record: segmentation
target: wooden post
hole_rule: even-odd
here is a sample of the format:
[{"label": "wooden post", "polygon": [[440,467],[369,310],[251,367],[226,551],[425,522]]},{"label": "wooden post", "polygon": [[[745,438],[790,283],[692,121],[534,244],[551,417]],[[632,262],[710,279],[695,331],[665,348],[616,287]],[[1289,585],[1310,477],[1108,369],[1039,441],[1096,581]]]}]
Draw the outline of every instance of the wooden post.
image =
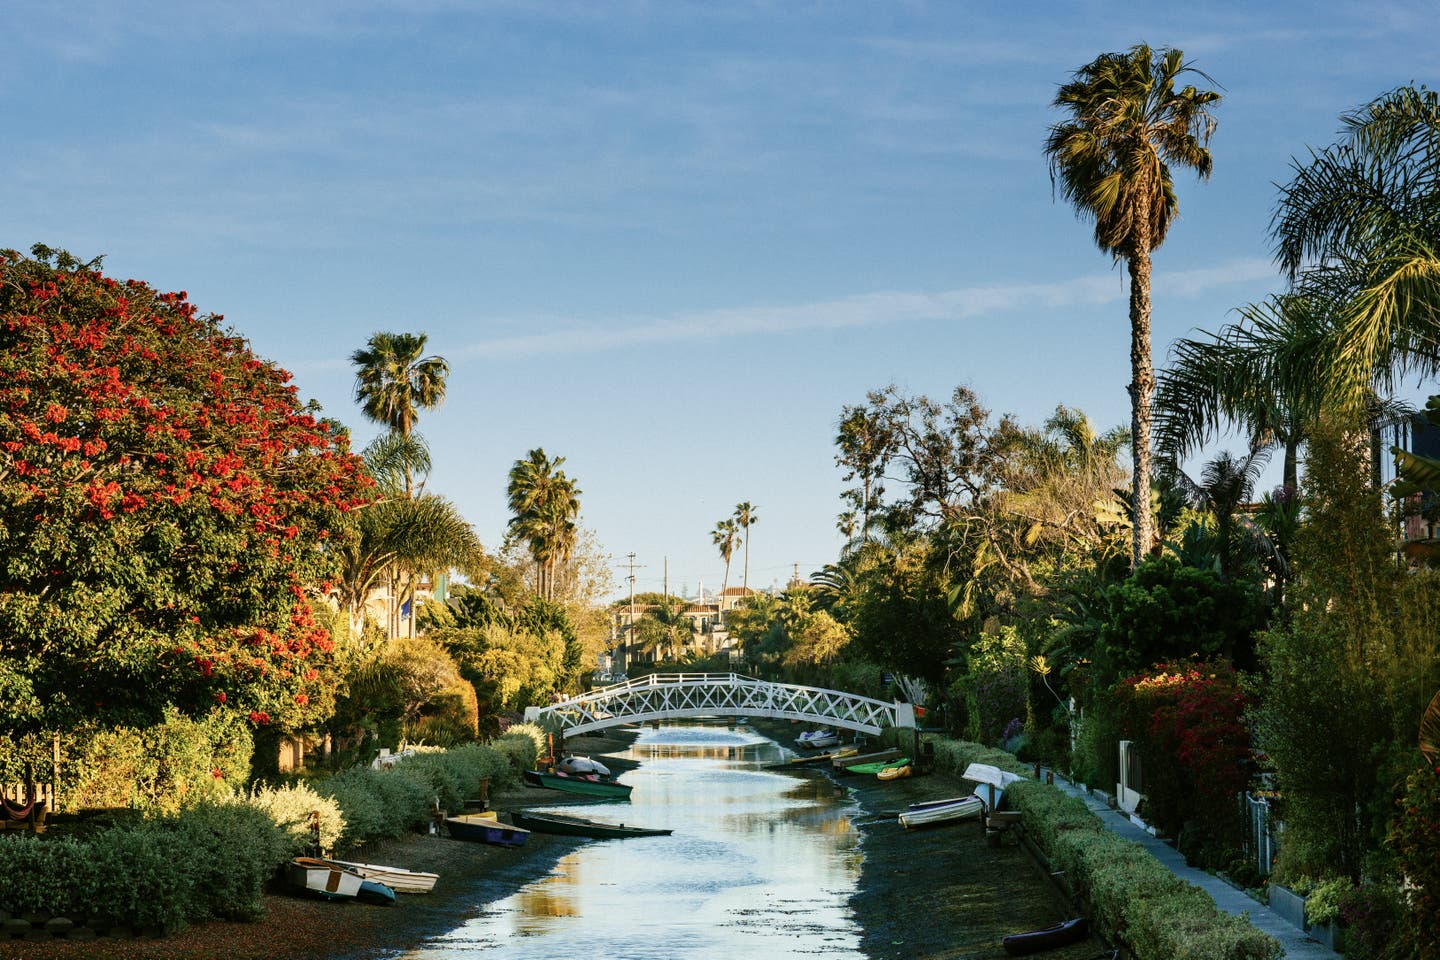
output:
[{"label": "wooden post", "polygon": [[482,812],[489,809],[489,794],[490,782],[489,778],[481,778],[479,782],[479,787],[480,807]]}]

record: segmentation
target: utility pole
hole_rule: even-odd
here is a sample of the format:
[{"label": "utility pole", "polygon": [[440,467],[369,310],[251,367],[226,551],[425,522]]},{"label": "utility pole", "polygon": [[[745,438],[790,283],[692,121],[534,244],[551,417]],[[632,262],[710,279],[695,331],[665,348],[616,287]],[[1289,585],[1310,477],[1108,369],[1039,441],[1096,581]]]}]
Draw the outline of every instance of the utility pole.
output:
[{"label": "utility pole", "polygon": [[669,596],[668,591],[668,555],[663,558],[663,591],[666,604],[668,605]]}]

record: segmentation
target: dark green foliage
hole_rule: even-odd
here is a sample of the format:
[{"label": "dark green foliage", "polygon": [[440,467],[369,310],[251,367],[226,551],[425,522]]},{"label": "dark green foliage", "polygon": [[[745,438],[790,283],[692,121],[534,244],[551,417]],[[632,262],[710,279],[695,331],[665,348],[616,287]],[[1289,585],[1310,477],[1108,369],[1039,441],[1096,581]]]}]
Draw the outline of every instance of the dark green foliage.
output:
[{"label": "dark green foliage", "polygon": [[247,805],[235,803],[205,803],[188,808],[172,821],[160,821],[152,830],[168,833],[172,831],[182,850],[181,859],[189,875],[189,889],[194,892],[185,919],[194,922],[212,917],[248,921],[257,920],[263,913],[261,894],[263,886],[286,856],[288,845],[283,832],[262,812]]},{"label": "dark green foliage", "polygon": [[1157,664],[1232,657],[1248,648],[1250,635],[1260,623],[1263,609],[1256,590],[1247,583],[1223,583],[1215,573],[1183,566],[1171,556],[1147,560],[1123,583],[1107,588],[1104,593],[1106,615],[1096,643],[1095,660],[1100,675],[1107,683]]}]

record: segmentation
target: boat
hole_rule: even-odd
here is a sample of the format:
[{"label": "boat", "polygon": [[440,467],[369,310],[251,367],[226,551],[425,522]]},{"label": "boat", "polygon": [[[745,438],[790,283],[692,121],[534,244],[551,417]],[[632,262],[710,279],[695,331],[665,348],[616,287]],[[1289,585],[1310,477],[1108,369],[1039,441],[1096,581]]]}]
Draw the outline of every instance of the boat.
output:
[{"label": "boat", "polygon": [[876,773],[877,780],[885,781],[889,781],[898,779],[907,778],[912,775],[913,770],[912,765],[907,761],[901,765],[887,765]]},{"label": "boat", "polygon": [[364,879],[356,895],[356,899],[368,903],[378,905],[394,905],[396,901],[396,892],[387,885],[374,880]]},{"label": "boat", "polygon": [[326,862],[334,864],[359,874],[362,878],[379,882],[398,893],[419,894],[431,892],[438,879],[438,874],[416,871],[395,867],[343,861],[326,858]]},{"label": "boat", "polygon": [[902,754],[898,749],[891,748],[864,754],[853,754],[847,755],[837,754],[833,762],[833,770],[840,775],[849,772],[849,766],[863,764],[887,762],[901,758]]},{"label": "boat", "polygon": [[496,845],[517,847],[524,845],[530,832],[523,828],[500,822],[494,815],[469,814],[446,817],[445,822],[451,836],[458,839],[479,841]]},{"label": "boat", "polygon": [[840,739],[839,734],[832,730],[818,730],[803,732],[796,740],[796,745],[802,749],[812,750],[825,749],[839,745]]},{"label": "boat", "polygon": [[1007,936],[1002,939],[1002,945],[1008,955],[1022,955],[1073,944],[1085,939],[1088,935],[1085,918],[1079,917],[1055,923],[1043,928],[1023,933]]},{"label": "boat", "polygon": [[794,757],[786,761],[769,765],[773,768],[778,768],[792,766],[815,765],[822,764],[840,759],[846,759],[850,762],[855,762],[858,756],[858,749],[851,746],[827,753]]},{"label": "boat", "polygon": [[597,775],[603,778],[613,779],[611,772],[604,764],[587,757],[567,756],[556,765],[556,771],[575,776],[582,776]]},{"label": "boat", "polygon": [[1003,805],[1005,789],[1011,784],[1024,778],[1016,774],[1001,770],[997,767],[985,764],[970,763],[962,775],[962,779],[977,783],[972,795],[985,802],[987,811],[993,811]]},{"label": "boat", "polygon": [[877,776],[884,770],[908,766],[911,762],[908,757],[901,757],[887,762],[880,761],[864,762],[844,767],[848,773]]},{"label": "boat", "polygon": [[632,787],[614,780],[602,778],[596,775],[586,776],[570,776],[558,771],[554,773],[533,770],[523,772],[524,779],[532,785],[595,797],[629,799]]},{"label": "boat", "polygon": [[603,839],[670,835],[673,830],[648,828],[609,823],[558,814],[514,811],[508,814],[511,822],[532,832]]},{"label": "boat", "polygon": [[356,897],[365,881],[359,873],[318,858],[298,857],[291,860],[286,866],[286,879],[291,888],[327,899],[352,899]]},{"label": "boat", "polygon": [[898,820],[904,829],[911,829],[978,818],[982,813],[984,805],[983,800],[973,795],[950,798],[913,804],[903,813],[899,815]]}]

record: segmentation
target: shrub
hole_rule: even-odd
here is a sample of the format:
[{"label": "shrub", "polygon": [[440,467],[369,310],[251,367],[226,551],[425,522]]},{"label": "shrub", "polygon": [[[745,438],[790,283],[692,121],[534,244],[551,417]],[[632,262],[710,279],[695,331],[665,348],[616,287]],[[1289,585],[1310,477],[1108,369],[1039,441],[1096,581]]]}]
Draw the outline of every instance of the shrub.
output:
[{"label": "shrub", "polygon": [[1411,885],[1408,924],[1413,942],[1418,946],[1420,960],[1437,960],[1440,956],[1440,767],[1433,770],[1427,767],[1416,771],[1409,777],[1400,812],[1392,828],[1389,843],[1396,856],[1397,864]]},{"label": "shrub", "polygon": [[96,889],[96,867],[88,844],[78,839],[66,837],[38,837],[25,833],[0,840],[0,908],[15,914],[46,912],[57,914],[88,912],[92,895]]},{"label": "shrub", "polygon": [[192,851],[187,849],[179,834],[162,821],[143,821],[138,824],[112,828],[96,835],[89,845],[94,867],[99,877],[90,908],[99,918],[144,929],[175,929],[204,914],[194,903],[196,892],[190,872]]},{"label": "shrub", "polygon": [[250,806],[265,813],[288,837],[288,855],[298,855],[314,844],[314,814],[319,813],[319,844],[322,850],[332,849],[344,834],[345,822],[339,806],[332,798],[322,796],[305,783],[273,787],[261,783],[250,791],[244,802]]},{"label": "shrub", "polygon": [[510,775],[504,778],[503,783],[507,785],[519,782],[520,773],[528,769],[534,769],[539,757],[548,754],[547,733],[535,724],[522,723],[512,725],[500,736],[491,742],[490,746],[509,759],[512,769]]},{"label": "shrub", "polygon": [[186,809],[171,822],[157,825],[156,830],[172,830],[185,853],[183,857],[194,893],[186,918],[193,921],[213,917],[237,920],[257,920],[263,913],[261,894],[264,884],[289,855],[290,840],[265,812],[243,803],[224,803],[202,803]]},{"label": "shrub", "polygon": [[1334,877],[1319,883],[1307,894],[1305,902],[1305,914],[1307,922],[1312,925],[1326,925],[1339,918],[1342,899],[1354,888],[1354,884],[1347,877]]}]

